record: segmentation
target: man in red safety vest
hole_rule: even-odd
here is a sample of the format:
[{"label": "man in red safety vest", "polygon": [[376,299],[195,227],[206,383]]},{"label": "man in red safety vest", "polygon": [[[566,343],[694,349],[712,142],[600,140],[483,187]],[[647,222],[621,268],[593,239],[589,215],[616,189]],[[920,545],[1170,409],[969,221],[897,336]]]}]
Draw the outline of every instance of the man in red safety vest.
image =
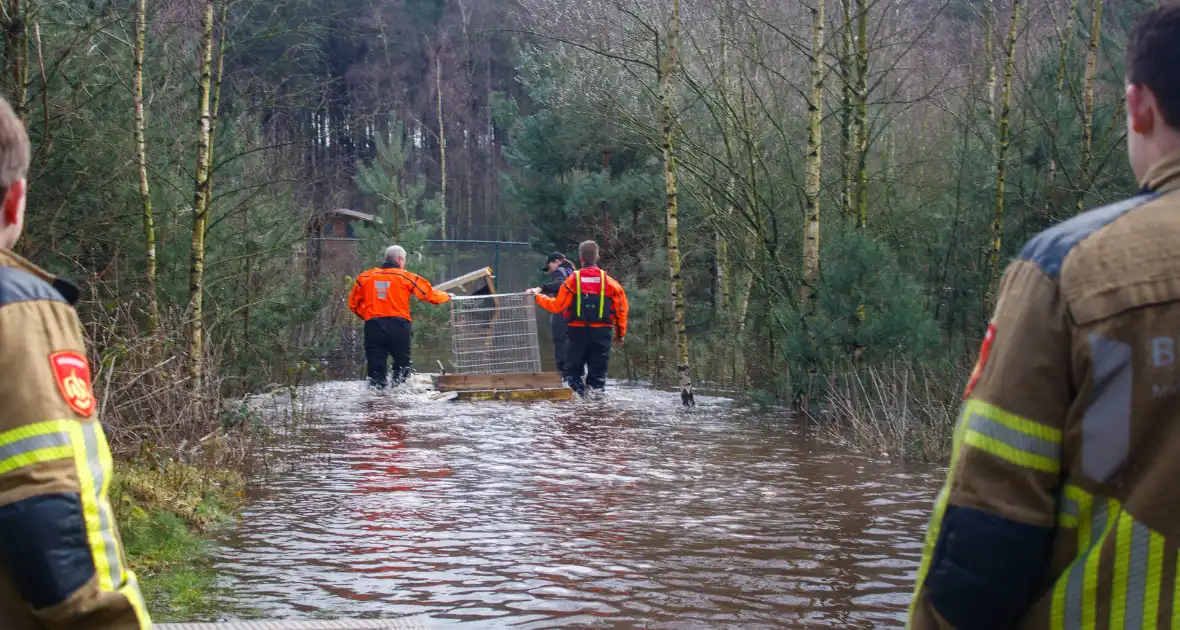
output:
[{"label": "man in red safety vest", "polygon": [[598,245],[593,241],[585,241],[578,247],[582,268],[567,278],[554,297],[543,295],[540,288],[529,289],[541,307],[553,313],[562,315],[569,327],[567,353],[564,372],[565,382],[579,395],[585,396],[587,386],[594,391],[604,390],[612,343],[621,346],[626,338],[628,306],[625,292],[621,285],[598,266],[599,254]]}]

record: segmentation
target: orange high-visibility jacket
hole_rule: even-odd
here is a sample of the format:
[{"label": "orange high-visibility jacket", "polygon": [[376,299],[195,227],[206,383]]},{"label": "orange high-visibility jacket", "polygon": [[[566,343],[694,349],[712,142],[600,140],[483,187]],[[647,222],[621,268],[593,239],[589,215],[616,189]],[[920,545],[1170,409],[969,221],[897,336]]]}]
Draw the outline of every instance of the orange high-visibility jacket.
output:
[{"label": "orange high-visibility jacket", "polygon": [[383,317],[398,317],[412,322],[410,311],[410,299],[411,295],[422,301],[437,305],[450,301],[450,297],[447,293],[434,289],[429,281],[415,274],[400,268],[390,267],[368,269],[358,277],[349,297],[349,307],[351,311],[364,320]]},{"label": "orange high-visibility jacket", "polygon": [[626,336],[627,318],[629,307],[624,289],[615,279],[601,272],[602,276],[606,279],[605,296],[610,299],[611,307],[609,322],[590,322],[580,321],[572,315],[579,292],[579,280],[585,268],[570,275],[562,285],[554,298],[540,294],[535,295],[537,304],[549,312],[563,315],[571,327],[614,327],[616,336],[620,338]]}]

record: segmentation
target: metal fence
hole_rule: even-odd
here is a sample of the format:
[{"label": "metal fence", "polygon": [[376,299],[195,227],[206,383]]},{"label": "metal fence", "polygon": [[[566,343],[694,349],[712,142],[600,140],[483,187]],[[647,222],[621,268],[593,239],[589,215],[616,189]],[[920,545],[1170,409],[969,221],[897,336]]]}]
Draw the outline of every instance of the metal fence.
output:
[{"label": "metal fence", "polygon": [[539,270],[545,260],[543,255],[532,251],[530,244],[525,242],[453,240],[427,240],[425,252],[440,263],[439,273],[433,281],[440,282],[481,267],[492,267],[497,292],[512,293],[536,286],[543,275]]},{"label": "metal fence", "polygon": [[541,364],[534,296],[523,293],[512,293],[487,296],[458,296],[451,301],[452,363],[456,374],[486,374],[541,371]]},{"label": "metal fence", "polygon": [[526,242],[539,235],[538,231],[531,226],[525,225],[457,225],[453,223],[449,223],[445,234],[441,235],[442,240],[459,241],[515,241]]}]

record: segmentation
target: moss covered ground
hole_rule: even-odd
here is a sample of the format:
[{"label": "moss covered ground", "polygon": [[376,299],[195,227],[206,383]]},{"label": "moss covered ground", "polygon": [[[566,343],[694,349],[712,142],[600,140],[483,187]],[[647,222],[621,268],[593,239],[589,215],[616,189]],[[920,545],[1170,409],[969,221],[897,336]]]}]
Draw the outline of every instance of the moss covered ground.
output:
[{"label": "moss covered ground", "polygon": [[223,470],[214,470],[178,463],[148,463],[141,461],[125,461],[116,463],[116,474],[111,489],[111,500],[116,512],[128,560],[137,574],[154,621],[189,621],[208,618],[219,608],[217,580],[211,564],[213,547],[209,537],[219,528],[232,527],[235,511],[241,504],[245,481],[239,473]]}]

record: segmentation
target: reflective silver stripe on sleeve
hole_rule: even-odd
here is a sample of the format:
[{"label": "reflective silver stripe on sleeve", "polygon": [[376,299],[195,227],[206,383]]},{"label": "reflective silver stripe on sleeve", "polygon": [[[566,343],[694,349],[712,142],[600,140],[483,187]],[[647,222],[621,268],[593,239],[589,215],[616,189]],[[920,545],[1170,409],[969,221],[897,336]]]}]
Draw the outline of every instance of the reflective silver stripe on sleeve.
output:
[{"label": "reflective silver stripe on sleeve", "polygon": [[983,435],[1000,441],[1018,450],[1056,460],[1060,458],[1060,444],[1013,429],[978,413],[971,413],[968,422],[969,429]]},{"label": "reflective silver stripe on sleeve", "polygon": [[54,432],[29,437],[0,446],[0,461],[42,449],[56,447],[68,446],[70,442],[69,434],[65,432]]},{"label": "reflective silver stripe on sleeve", "polygon": [[1097,334],[1092,334],[1089,339],[1093,365],[1093,398],[1085,411],[1082,421],[1082,469],[1087,476],[1096,481],[1103,482],[1108,481],[1127,459],[1129,450],[1132,390],[1133,386],[1132,349],[1129,344],[1109,339]]}]

